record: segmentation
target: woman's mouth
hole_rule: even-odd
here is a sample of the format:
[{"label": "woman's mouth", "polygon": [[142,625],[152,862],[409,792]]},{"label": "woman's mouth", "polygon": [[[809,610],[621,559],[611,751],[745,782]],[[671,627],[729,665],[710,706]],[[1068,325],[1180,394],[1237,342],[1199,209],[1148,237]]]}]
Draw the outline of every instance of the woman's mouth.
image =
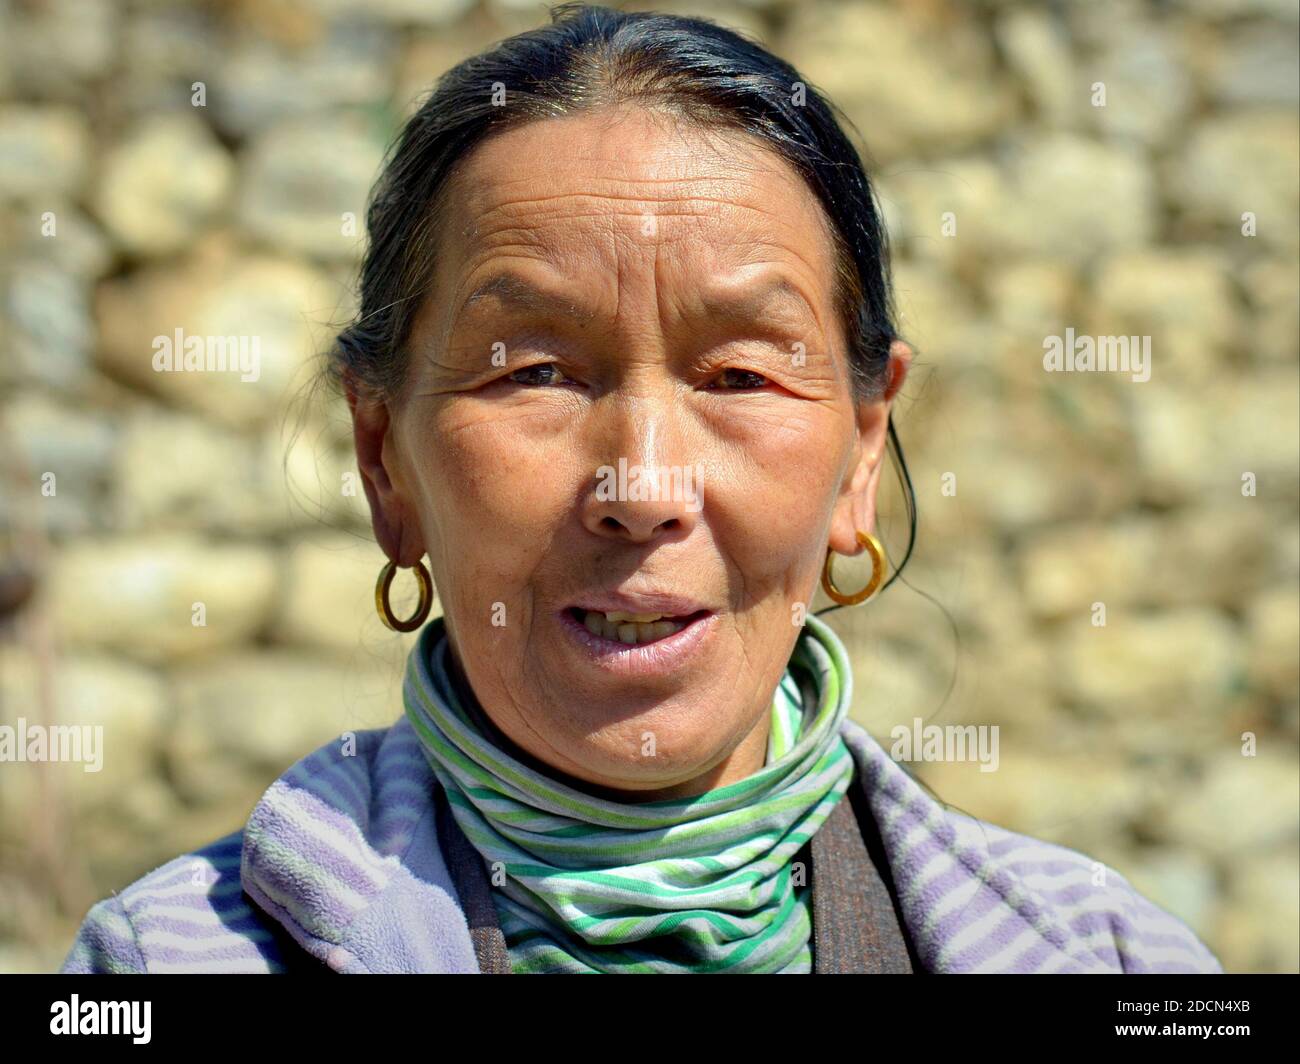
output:
[{"label": "woman's mouth", "polygon": [[715,626],[716,614],[704,608],[687,613],[634,612],[619,610],[598,610],[572,605],[559,613],[562,628],[588,661],[622,676],[669,673],[687,662]]},{"label": "woman's mouth", "polygon": [[685,616],[673,616],[660,613],[633,613],[621,611],[609,611],[587,610],[580,607],[571,607],[568,613],[594,636],[625,645],[640,645],[652,643],[681,631],[694,620],[701,618],[708,611],[700,610]]}]

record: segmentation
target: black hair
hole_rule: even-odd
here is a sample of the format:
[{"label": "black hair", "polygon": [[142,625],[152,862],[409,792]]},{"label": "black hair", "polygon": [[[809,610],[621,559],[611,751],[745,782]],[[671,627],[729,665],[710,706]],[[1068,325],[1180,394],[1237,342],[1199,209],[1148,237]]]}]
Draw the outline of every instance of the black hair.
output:
[{"label": "black hair", "polygon": [[[852,385],[858,398],[872,399],[884,391],[895,330],[887,232],[864,164],[836,117],[849,121],[793,68],[754,40],[704,19],[649,12],[623,12],[596,5],[565,3],[549,8],[552,23],[505,39],[443,73],[392,144],[366,209],[369,242],[361,270],[357,318],[338,335],[326,369],[331,377],[385,397],[398,395],[406,376],[405,342],[431,271],[443,190],[461,160],[490,136],[529,122],[629,103],[685,118],[704,128],[747,132],[787,161],[805,179],[829,218],[836,260],[836,303],[847,339]],[[911,553],[916,533],[915,497],[891,416],[887,432],[909,516],[908,549],[885,586],[898,576]],[[495,87],[505,87],[508,105],[496,106]]]}]

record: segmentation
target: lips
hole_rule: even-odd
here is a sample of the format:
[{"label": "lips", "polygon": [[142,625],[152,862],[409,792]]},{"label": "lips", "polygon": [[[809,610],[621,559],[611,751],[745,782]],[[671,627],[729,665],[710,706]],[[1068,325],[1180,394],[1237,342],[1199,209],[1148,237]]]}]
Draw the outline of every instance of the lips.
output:
[{"label": "lips", "polygon": [[580,595],[569,604],[570,608],[607,613],[616,612],[645,615],[654,614],[669,617],[685,617],[709,608],[704,603],[682,596],[665,592],[604,592]]},{"label": "lips", "polygon": [[[589,603],[564,608],[557,613],[558,627],[563,636],[561,645],[576,653],[576,657],[565,659],[578,669],[592,668],[621,683],[676,675],[705,658],[719,625],[719,614],[708,609],[686,609],[694,604],[679,599],[659,600],[681,612],[672,613],[650,608],[644,603],[622,603],[597,610]],[[657,617],[650,621],[626,619],[630,616],[636,618]]]},{"label": "lips", "polygon": [[657,611],[638,612],[619,610],[600,610],[571,607],[567,613],[595,637],[627,645],[643,645],[667,638],[681,631],[695,620],[702,618],[709,611],[699,610],[686,614],[670,614]]},{"label": "lips", "polygon": [[671,673],[696,659],[717,627],[718,613],[697,600],[673,593],[645,591],[604,591],[581,593],[557,614],[568,644],[579,652],[583,660],[623,678]]}]

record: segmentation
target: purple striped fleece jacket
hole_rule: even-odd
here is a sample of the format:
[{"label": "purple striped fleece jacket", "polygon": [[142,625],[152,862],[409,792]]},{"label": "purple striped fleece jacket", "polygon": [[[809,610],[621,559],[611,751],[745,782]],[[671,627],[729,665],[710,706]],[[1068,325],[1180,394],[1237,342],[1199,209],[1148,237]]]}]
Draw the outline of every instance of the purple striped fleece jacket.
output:
[{"label": "purple striped fleece jacket", "polygon": [[[433,798],[437,782],[404,715],[393,727],[359,732],[355,753],[346,757],[335,741],[295,764],[267,790],[242,829],[163,865],[90,909],[61,970],[68,973],[290,972],[323,964],[340,973],[478,972],[469,931],[436,837]],[[842,729],[882,837],[908,929],[927,972],[1092,973],[1223,972],[1217,959],[1183,922],[1151,903],[1110,868],[1101,887],[1094,882],[1094,862],[1081,853],[1011,832],[946,809],[927,794],[860,725],[846,719]]]}]

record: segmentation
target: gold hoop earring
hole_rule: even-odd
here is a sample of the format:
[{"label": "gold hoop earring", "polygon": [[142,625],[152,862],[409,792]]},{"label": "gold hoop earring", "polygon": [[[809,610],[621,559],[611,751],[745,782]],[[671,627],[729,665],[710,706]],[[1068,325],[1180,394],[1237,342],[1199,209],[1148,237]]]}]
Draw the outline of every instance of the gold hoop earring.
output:
[{"label": "gold hoop earring", "polygon": [[871,555],[873,568],[872,577],[864,588],[853,594],[846,595],[835,586],[832,573],[834,551],[828,549],[820,583],[827,596],[837,603],[843,605],[856,605],[871,597],[876,591],[884,576],[886,565],[883,547],[878,539],[871,533],[856,531],[856,537],[860,545],[867,549]]},{"label": "gold hoop earring", "polygon": [[397,569],[395,561],[389,560],[381,570],[376,586],[375,593],[376,608],[383,622],[389,629],[399,632],[409,632],[421,627],[430,612],[433,594],[432,582],[429,572],[419,560],[413,568],[419,585],[419,601],[415,614],[404,622],[394,615],[388,600],[388,594]]}]

